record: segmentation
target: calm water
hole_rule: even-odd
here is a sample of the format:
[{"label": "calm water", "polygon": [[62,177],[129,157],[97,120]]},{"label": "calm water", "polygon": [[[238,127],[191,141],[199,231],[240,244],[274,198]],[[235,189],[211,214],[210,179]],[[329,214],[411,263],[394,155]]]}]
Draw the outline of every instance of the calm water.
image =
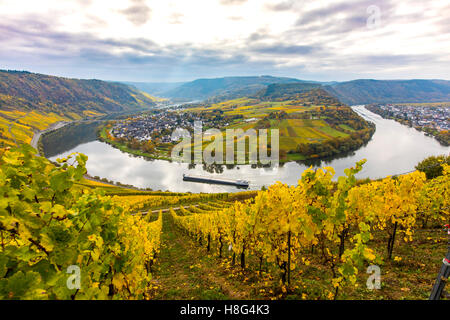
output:
[{"label": "calm water", "polygon": [[[182,181],[182,174],[188,172],[192,174],[222,176],[228,178],[250,180],[250,189],[260,189],[263,185],[267,186],[278,181],[289,184],[296,185],[303,171],[310,166],[304,163],[290,162],[276,169],[253,168],[249,165],[231,166],[223,166],[207,170],[201,165],[193,167],[187,164],[173,163],[161,160],[149,160],[124,153],[103,142],[94,140],[95,125],[83,127],[82,133],[76,133],[72,130],[62,129],[59,134],[51,139],[44,139],[45,152],[52,161],[74,152],[80,152],[88,155],[87,169],[90,176],[98,176],[143,188],[148,186],[154,190],[168,190],[178,192],[227,192],[238,191],[236,187],[186,182]],[[344,175],[344,169],[352,166],[358,161],[365,158],[367,161],[362,171],[358,174],[359,178],[377,178],[411,171],[418,162],[430,155],[450,154],[450,147],[442,147],[434,138],[426,136],[417,130],[402,125],[392,120],[386,120],[360,106],[352,108],[364,118],[376,124],[376,131],[371,140],[367,145],[345,157],[316,163],[314,167],[321,166],[332,166],[336,172],[336,176]]]}]

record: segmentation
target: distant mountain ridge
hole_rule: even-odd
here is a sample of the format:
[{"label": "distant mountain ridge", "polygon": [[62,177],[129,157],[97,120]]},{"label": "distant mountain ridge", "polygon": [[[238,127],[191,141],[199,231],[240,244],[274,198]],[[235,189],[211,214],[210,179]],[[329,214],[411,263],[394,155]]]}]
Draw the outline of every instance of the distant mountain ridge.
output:
[{"label": "distant mountain ridge", "polygon": [[[289,78],[266,76],[256,76],[254,77],[229,77],[210,79],[200,79],[180,84],[165,84],[158,87],[150,83],[146,91],[145,84],[137,85],[138,88],[151,94],[174,99],[197,100],[206,100],[215,102],[259,94],[264,90],[274,91],[271,95],[277,96],[276,90],[289,90],[293,92],[298,89],[302,92],[302,87],[294,85],[307,83],[312,86],[321,87],[344,103],[351,105],[358,104],[416,102],[439,102],[450,101],[450,81],[442,80],[423,80],[419,79],[405,80],[383,80],[361,79],[343,82],[316,82]],[[291,86],[276,86],[276,84],[291,84]]]},{"label": "distant mountain ridge", "polygon": [[22,71],[10,71],[0,70],[0,109],[5,110],[14,110],[18,109],[26,111],[37,110],[35,111],[64,113],[71,112],[80,114],[84,111],[94,111],[100,113],[107,113],[153,106],[155,102],[153,97],[134,88],[118,82],[109,82],[98,80],[88,80],[72,79],[33,73]]},{"label": "distant mountain ridge", "polygon": [[310,91],[314,89],[322,87],[323,86],[319,83],[300,82],[302,83],[277,83],[271,84],[257,93],[258,97],[264,100],[288,99],[296,96],[296,95]]},{"label": "distant mountain ridge", "polygon": [[362,79],[339,83],[332,85],[324,86],[324,89],[344,103],[351,105],[360,104],[383,103],[443,102],[450,101],[450,81],[442,80],[381,80]]},{"label": "distant mountain ridge", "polygon": [[161,96],[174,99],[203,100],[214,97],[222,96],[224,99],[231,98],[242,97],[255,94],[270,84],[279,83],[306,82],[303,80],[283,77],[263,76],[244,76],[242,77],[228,77],[208,79],[198,79],[190,82],[184,83],[179,86],[163,92]]},{"label": "distant mountain ridge", "polygon": [[152,96],[156,96],[160,97],[164,96],[164,93],[171,90],[181,86],[182,85],[186,83],[187,82],[122,82],[127,85],[133,86],[142,91],[152,95]]}]

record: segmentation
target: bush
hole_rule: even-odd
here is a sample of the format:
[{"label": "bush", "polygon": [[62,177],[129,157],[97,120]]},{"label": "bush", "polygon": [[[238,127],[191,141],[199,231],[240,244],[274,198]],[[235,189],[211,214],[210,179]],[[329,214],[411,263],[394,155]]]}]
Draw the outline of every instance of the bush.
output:
[{"label": "bush", "polygon": [[[110,197],[105,197],[101,191],[93,191],[81,188],[73,183],[81,180],[86,171],[85,164],[87,156],[80,154],[75,157],[76,166],[68,164],[69,159],[61,160],[61,167],[55,167],[47,159],[35,156],[36,150],[27,145],[17,148],[0,150],[0,299],[71,299],[146,298],[146,290],[151,277],[147,267],[152,261],[159,242],[157,233],[161,225],[154,225],[136,216],[132,216],[122,208],[114,204]],[[74,272],[76,268],[80,273],[78,286]]]},{"label": "bush", "polygon": [[431,156],[425,159],[418,164],[415,168],[420,171],[425,173],[427,178],[428,179],[432,179],[442,175],[443,173],[443,163],[450,164],[450,156],[441,155],[439,156]]}]

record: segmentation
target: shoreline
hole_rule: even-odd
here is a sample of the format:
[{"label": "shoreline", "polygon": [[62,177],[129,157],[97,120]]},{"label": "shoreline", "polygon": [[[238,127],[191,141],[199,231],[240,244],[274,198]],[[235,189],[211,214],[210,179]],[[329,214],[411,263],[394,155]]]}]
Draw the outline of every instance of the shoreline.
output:
[{"label": "shoreline", "polygon": [[[286,152],[285,158],[279,160],[278,164],[285,164],[291,162],[311,163],[324,161],[328,161],[331,159],[337,159],[345,157],[363,147],[371,140],[374,134],[376,129],[375,129],[370,133],[370,138],[361,145],[356,148],[321,157],[308,157],[302,154],[298,153],[290,153]],[[108,128],[102,127],[98,133],[98,140],[102,142],[106,143],[117,149],[121,151],[132,155],[139,156],[150,159],[155,160],[162,160],[171,162],[171,159],[163,156],[157,156],[146,153],[140,150],[132,149],[124,144],[108,139],[106,132]],[[241,164],[233,164],[236,165],[243,165]],[[251,165],[247,163],[246,165]]]},{"label": "shoreline", "polygon": [[42,130],[35,132],[31,141],[30,144],[33,148],[37,150],[37,155],[40,156],[39,145],[40,139],[42,135],[43,134],[59,129],[75,121],[60,121],[50,125],[47,129]]}]

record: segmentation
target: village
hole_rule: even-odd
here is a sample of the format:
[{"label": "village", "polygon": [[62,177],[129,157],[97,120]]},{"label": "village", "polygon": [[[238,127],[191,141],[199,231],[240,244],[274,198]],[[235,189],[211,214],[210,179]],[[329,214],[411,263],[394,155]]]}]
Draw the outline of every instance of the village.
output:
[{"label": "village", "polygon": [[411,126],[417,128],[422,128],[426,127],[440,131],[446,131],[450,130],[450,124],[449,120],[450,116],[450,108],[444,106],[428,107],[430,106],[392,105],[380,105],[379,108],[381,112],[376,112],[385,117],[408,121]]},{"label": "village", "polygon": [[206,117],[200,113],[180,112],[172,110],[167,110],[154,113],[144,113],[137,116],[116,122],[110,132],[115,138],[121,138],[129,141],[136,140],[140,142],[159,140],[158,143],[169,143],[173,142],[172,137],[172,133],[178,128],[183,128],[192,133],[194,122],[201,121],[204,128],[221,127],[228,124],[223,117],[218,115]]}]

